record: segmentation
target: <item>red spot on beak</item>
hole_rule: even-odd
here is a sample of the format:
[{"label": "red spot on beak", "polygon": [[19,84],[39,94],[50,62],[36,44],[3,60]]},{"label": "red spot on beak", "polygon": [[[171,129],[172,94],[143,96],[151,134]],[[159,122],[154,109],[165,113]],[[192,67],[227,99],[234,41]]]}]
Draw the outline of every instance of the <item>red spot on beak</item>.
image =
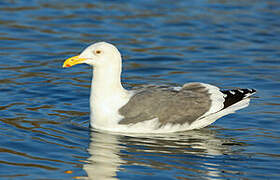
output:
[{"label": "red spot on beak", "polygon": [[66,63],[66,67],[71,67],[71,65],[67,64]]}]

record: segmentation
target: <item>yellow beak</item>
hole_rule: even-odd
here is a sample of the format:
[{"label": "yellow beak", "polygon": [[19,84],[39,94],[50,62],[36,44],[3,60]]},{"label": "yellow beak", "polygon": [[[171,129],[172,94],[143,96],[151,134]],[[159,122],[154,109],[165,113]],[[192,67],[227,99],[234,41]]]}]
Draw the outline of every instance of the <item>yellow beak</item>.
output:
[{"label": "yellow beak", "polygon": [[63,68],[68,67],[70,67],[74,65],[84,63],[82,62],[86,60],[86,58],[80,58],[79,56],[75,56],[70,58],[69,58],[66,60],[65,61],[63,65]]}]

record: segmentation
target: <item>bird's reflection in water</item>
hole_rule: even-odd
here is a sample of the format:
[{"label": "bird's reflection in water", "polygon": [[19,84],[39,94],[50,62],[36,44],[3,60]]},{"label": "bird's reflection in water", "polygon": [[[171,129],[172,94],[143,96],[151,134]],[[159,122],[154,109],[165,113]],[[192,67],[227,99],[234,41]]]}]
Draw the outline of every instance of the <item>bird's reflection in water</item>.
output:
[{"label": "bird's reflection in water", "polygon": [[88,149],[90,156],[88,159],[88,164],[84,164],[84,169],[88,175],[88,179],[101,179],[103,180],[118,179],[118,173],[124,171],[126,175],[130,174],[131,176],[136,175],[153,176],[153,169],[157,169],[156,173],[160,172],[157,170],[167,171],[172,170],[171,177],[174,172],[174,179],[185,179],[193,176],[197,178],[202,177],[205,179],[219,178],[222,170],[221,164],[213,160],[214,157],[221,155],[228,155],[233,154],[232,145],[242,145],[241,143],[237,143],[230,139],[218,137],[216,130],[205,128],[207,129],[168,134],[144,134],[139,135],[135,134],[113,134],[102,132],[93,131],[91,134],[91,142]]},{"label": "bird's reflection in water", "polygon": [[91,133],[91,139],[90,144],[88,150],[90,156],[88,159],[88,164],[84,164],[84,169],[87,173],[89,179],[103,180],[119,179],[116,176],[122,164],[125,164],[126,161],[121,159],[121,153],[120,155],[121,150],[125,148],[125,147],[120,145],[119,136],[106,133],[98,132],[97,133],[96,131]]}]

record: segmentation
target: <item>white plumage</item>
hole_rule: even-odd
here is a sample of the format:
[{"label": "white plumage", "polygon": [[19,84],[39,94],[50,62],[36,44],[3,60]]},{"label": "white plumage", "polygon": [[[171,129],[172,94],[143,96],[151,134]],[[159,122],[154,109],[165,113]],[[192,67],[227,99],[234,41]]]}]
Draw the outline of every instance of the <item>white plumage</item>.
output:
[{"label": "white plumage", "polygon": [[207,126],[226,114],[232,113],[237,110],[248,106],[249,102],[248,97],[256,92],[252,89],[240,89],[228,91],[222,91],[217,87],[208,84],[200,83],[190,83],[180,87],[172,87],[152,86],[136,90],[128,91],[123,88],[121,81],[122,60],[119,52],[116,47],[109,43],[101,42],[92,45],[87,48],[79,55],[68,59],[64,62],[63,67],[70,67],[76,64],[86,63],[94,67],[90,100],[91,118],[91,126],[95,128],[110,131],[138,133],[165,133],[203,128]]}]

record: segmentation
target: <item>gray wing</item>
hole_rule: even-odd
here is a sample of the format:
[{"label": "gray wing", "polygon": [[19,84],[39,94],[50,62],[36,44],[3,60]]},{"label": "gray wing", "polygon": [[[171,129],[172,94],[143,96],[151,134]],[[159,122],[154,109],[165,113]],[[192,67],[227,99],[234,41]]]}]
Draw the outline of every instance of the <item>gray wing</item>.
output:
[{"label": "gray wing", "polygon": [[162,126],[168,123],[177,124],[181,124],[188,123],[190,124],[200,117],[208,111],[211,105],[210,95],[206,87],[201,84],[197,83],[192,83],[184,85],[179,91],[173,88],[161,87],[156,87],[156,86],[145,88],[136,93],[129,101],[129,102],[120,109],[119,112],[124,118],[118,124],[133,124],[156,118],[158,118],[161,126]]}]

